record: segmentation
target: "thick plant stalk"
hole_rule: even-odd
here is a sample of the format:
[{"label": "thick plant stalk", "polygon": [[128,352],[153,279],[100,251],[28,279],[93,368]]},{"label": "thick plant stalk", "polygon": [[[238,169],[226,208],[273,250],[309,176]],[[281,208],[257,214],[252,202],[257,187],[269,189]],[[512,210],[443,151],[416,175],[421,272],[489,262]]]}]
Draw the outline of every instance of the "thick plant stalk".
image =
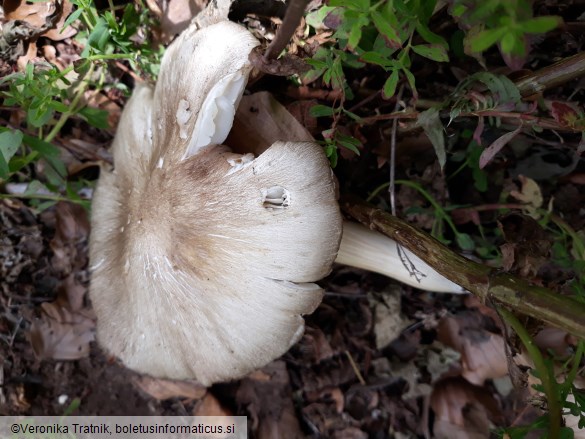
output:
[{"label": "thick plant stalk", "polygon": [[368,229],[362,225],[346,221],[343,225],[343,233],[336,263],[363,269],[385,275],[417,288],[443,293],[463,293],[464,289],[442,276],[418,257],[407,250],[403,251],[402,257],[398,250],[396,242],[382,234]]},{"label": "thick plant stalk", "polygon": [[423,260],[446,278],[461,286],[484,301],[491,301],[515,311],[545,322],[562,329],[578,337],[585,337],[585,304],[559,294],[551,290],[533,285],[523,279],[487,266],[469,260],[452,251],[432,237],[396,217],[361,202],[352,202],[342,203],[344,211],[359,221],[388,236]]}]

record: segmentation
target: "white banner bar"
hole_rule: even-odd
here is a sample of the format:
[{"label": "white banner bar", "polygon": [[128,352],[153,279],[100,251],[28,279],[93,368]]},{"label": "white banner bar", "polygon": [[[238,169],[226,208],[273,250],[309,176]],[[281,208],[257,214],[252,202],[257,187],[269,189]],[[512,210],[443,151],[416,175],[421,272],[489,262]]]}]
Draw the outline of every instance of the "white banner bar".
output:
[{"label": "white banner bar", "polygon": [[73,439],[77,438],[108,439],[116,438],[129,439],[247,439],[247,418],[243,416],[236,416],[214,417],[210,416],[200,417],[167,416],[163,417],[99,416],[77,416],[59,417],[39,416],[13,417],[0,417],[0,439]]}]

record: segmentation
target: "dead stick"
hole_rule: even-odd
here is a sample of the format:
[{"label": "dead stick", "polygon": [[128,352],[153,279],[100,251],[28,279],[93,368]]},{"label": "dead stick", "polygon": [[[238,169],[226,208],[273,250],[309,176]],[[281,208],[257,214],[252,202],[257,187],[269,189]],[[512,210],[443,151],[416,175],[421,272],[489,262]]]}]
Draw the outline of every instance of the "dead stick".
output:
[{"label": "dead stick", "polygon": [[585,51],[564,59],[556,63],[541,69],[534,73],[526,77],[520,79],[515,82],[523,98],[534,94],[541,93],[545,90],[565,83],[571,80],[579,77],[585,75]]},{"label": "dead stick", "polygon": [[545,322],[562,329],[578,337],[585,337],[585,304],[542,287],[535,286],[521,278],[469,260],[454,252],[429,235],[419,230],[400,219],[360,201],[343,201],[343,210],[357,220],[370,227],[388,236],[423,260],[446,278],[465,288],[485,302],[489,300],[515,311]]},{"label": "dead stick", "polygon": [[291,0],[287,8],[282,24],[278,30],[274,39],[267,49],[264,55],[264,60],[276,59],[289,42],[297,27],[304,13],[308,0]]}]

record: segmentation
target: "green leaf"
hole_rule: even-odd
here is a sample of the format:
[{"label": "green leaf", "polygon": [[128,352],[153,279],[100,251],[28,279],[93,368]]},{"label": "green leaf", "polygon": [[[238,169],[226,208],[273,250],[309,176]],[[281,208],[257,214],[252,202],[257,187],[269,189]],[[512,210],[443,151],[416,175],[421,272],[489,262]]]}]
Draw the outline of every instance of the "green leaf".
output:
[{"label": "green leaf", "polygon": [[360,154],[358,147],[361,146],[361,142],[353,137],[344,135],[338,132],[335,138],[336,142],[340,145],[353,152],[359,156]]},{"label": "green leaf", "polygon": [[415,99],[418,99],[418,93],[416,87],[416,81],[414,76],[411,71],[407,68],[403,68],[402,70],[406,77],[412,92]]},{"label": "green leaf", "polygon": [[93,30],[88,38],[88,45],[100,51],[103,51],[110,38],[110,30],[104,18],[100,17],[97,22]]},{"label": "green leaf", "polygon": [[331,107],[323,105],[315,105],[310,108],[309,112],[311,116],[316,117],[325,117],[334,115],[337,111],[337,110]]},{"label": "green leaf", "polygon": [[503,53],[509,54],[514,53],[514,50],[518,42],[518,38],[522,38],[521,34],[519,35],[511,31],[504,34],[501,40],[501,49]]},{"label": "green leaf", "polygon": [[347,47],[351,50],[354,50],[358,45],[361,39],[362,35],[362,25],[360,21],[356,21],[351,28],[349,35]]},{"label": "green leaf", "polygon": [[416,29],[419,35],[428,43],[433,44],[437,44],[442,46],[446,49],[448,48],[448,44],[444,38],[434,33],[424,24],[420,22],[416,22]]},{"label": "green leaf", "polygon": [[104,129],[108,129],[109,125],[108,118],[109,114],[107,111],[96,108],[90,107],[84,107],[79,113],[89,124],[97,128]]},{"label": "green leaf", "polygon": [[329,0],[329,6],[333,6],[346,7],[353,10],[367,12],[370,6],[370,0]]},{"label": "green leaf", "polygon": [[419,114],[417,125],[423,128],[424,131],[433,145],[436,154],[441,168],[442,170],[446,162],[446,157],[445,144],[443,132],[443,126],[441,122],[438,108],[433,107]]},{"label": "green leaf", "polygon": [[561,25],[563,21],[561,17],[555,16],[544,16],[530,19],[519,24],[519,26],[524,32],[531,33],[544,33],[556,28]]},{"label": "green leaf", "polygon": [[415,45],[417,46],[412,46],[412,50],[416,53],[424,57],[434,61],[441,62],[448,62],[449,60],[446,48],[440,45]]},{"label": "green leaf", "polygon": [[388,68],[392,66],[396,66],[396,61],[383,56],[378,53],[374,52],[366,52],[360,55],[360,60],[371,64],[375,64],[385,68]]},{"label": "green leaf", "polygon": [[397,48],[402,46],[402,42],[399,37],[396,31],[392,26],[389,21],[386,20],[382,14],[374,10],[371,14],[372,19],[376,28],[377,28],[380,33],[386,40],[390,47]]},{"label": "green leaf", "polygon": [[393,70],[385,82],[383,88],[383,99],[390,99],[395,93],[399,78],[399,74],[397,70]]},{"label": "green leaf", "polygon": [[45,157],[60,157],[60,152],[59,148],[50,143],[32,136],[24,135],[24,143],[30,148]]},{"label": "green leaf", "polygon": [[305,17],[306,23],[314,28],[318,28],[323,26],[323,22],[329,13],[337,8],[330,6],[323,6],[317,10],[310,13]]},{"label": "green leaf", "polygon": [[19,130],[8,130],[0,133],[0,151],[7,164],[14,155],[20,146],[22,142],[23,137],[23,133]]},{"label": "green leaf", "polygon": [[29,108],[27,115],[27,122],[33,126],[39,128],[47,124],[51,118],[53,114],[52,109],[44,106],[34,108]]},{"label": "green leaf", "polygon": [[73,24],[81,15],[83,11],[83,9],[79,8],[72,12],[63,24],[63,26],[60,31],[61,34],[65,29]]},{"label": "green leaf", "polygon": [[457,233],[456,236],[456,241],[459,247],[463,250],[469,251],[474,250],[475,246],[475,244],[472,238],[468,234],[464,233]]},{"label": "green leaf", "polygon": [[508,29],[504,27],[500,28],[490,29],[482,31],[472,36],[469,41],[470,47],[473,53],[482,52],[490,47],[494,44],[501,40],[508,31]]},{"label": "green leaf", "polygon": [[325,147],[325,153],[328,158],[330,162],[331,167],[334,168],[336,167],[338,161],[338,157],[337,148],[335,145],[331,144],[327,144]]}]

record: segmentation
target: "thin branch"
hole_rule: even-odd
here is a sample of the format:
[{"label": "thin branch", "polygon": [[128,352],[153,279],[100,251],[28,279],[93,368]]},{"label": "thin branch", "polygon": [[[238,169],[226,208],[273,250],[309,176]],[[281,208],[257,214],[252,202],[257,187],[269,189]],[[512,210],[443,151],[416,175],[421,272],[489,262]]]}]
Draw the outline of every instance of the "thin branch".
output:
[{"label": "thin branch", "polygon": [[267,49],[264,55],[264,60],[276,59],[288,44],[296,29],[300,22],[305,10],[308,0],[291,0],[287,8],[282,24],[278,30],[274,39]]},{"label": "thin branch", "polygon": [[449,249],[434,238],[403,221],[365,203],[353,200],[343,202],[343,210],[357,220],[395,240],[399,244],[414,253],[443,276],[466,289],[484,301],[491,300],[495,303],[562,329],[578,337],[585,335],[585,304],[546,288],[535,286],[523,279],[490,267],[469,260]]}]

